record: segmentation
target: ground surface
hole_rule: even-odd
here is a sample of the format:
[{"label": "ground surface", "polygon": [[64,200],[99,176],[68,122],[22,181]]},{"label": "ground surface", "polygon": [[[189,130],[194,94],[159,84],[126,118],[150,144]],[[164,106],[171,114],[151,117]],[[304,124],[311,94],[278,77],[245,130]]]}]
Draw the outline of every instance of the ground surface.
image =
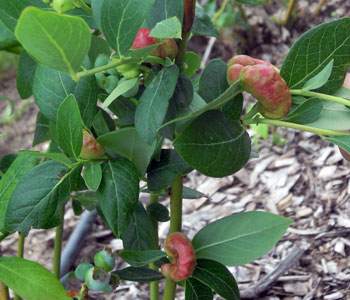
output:
[{"label": "ground surface", "polygon": [[[286,142],[281,146],[273,144],[272,133],[267,141],[259,140],[259,158],[250,160],[248,164],[235,175],[220,179],[214,179],[192,172],[186,179],[185,185],[206,193],[210,198],[184,201],[184,231],[191,237],[201,228],[209,222],[233,213],[262,209],[292,218],[294,222],[278,245],[264,257],[249,264],[231,269],[240,285],[241,290],[249,289],[265,275],[269,273],[288,257],[296,248],[305,249],[305,253],[297,260],[295,265],[274,281],[272,287],[262,296],[254,299],[284,300],[311,299],[350,299],[350,266],[348,257],[350,253],[350,164],[342,159],[338,149],[314,135],[287,130],[277,129],[276,133]],[[328,1],[316,18],[311,18],[319,1],[299,0],[299,17],[289,29],[283,28],[271,21],[270,16],[280,19],[284,16],[285,8],[277,1],[265,9],[257,8],[245,10],[252,26],[251,31],[254,38],[254,45],[249,47],[243,43],[234,48],[227,32],[223,32],[224,41],[215,43],[210,53],[210,58],[222,57],[225,61],[235,54],[242,53],[261,58],[280,66],[293,41],[308,29],[320,23],[348,14],[350,7],[349,1]],[[25,108],[19,119],[0,127],[0,156],[23,149],[31,149],[37,109],[34,102]],[[53,245],[54,230],[42,231],[33,229],[26,241],[25,257],[41,263],[50,269]],[[101,220],[97,219],[93,226],[92,233],[88,236],[75,265],[85,260],[92,261],[94,253],[107,246],[119,251],[122,245],[102,224]],[[107,299],[147,299],[148,286],[125,282]],[[15,90],[15,72],[9,71],[0,76],[0,94],[15,100],[17,111],[23,104]],[[67,239],[79,219],[73,215],[72,210],[67,210],[64,239]],[[1,245],[6,255],[14,255],[16,250],[16,239],[10,236]],[[204,54],[209,40],[202,38],[194,38],[189,47]],[[161,237],[166,237],[168,223],[162,223],[160,227]],[[245,31],[238,32],[245,40],[249,39]],[[0,115],[4,112],[5,104],[0,101]],[[106,299],[96,293],[91,299]],[[178,299],[184,298],[180,289]],[[168,205],[168,200],[164,199],[162,203]],[[119,259],[118,267],[124,266]],[[38,147],[43,149],[45,144]]]}]

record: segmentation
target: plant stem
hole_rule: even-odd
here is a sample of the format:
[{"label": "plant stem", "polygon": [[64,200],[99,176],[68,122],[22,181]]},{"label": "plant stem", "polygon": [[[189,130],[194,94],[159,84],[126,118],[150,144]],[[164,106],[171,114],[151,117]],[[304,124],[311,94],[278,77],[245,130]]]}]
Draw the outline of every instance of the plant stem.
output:
[{"label": "plant stem", "polygon": [[212,21],[215,27],[217,21],[223,13],[224,12],[226,7],[228,3],[228,0],[223,0],[223,1],[220,8],[214,15]]},{"label": "plant stem", "polygon": [[[179,173],[175,179],[171,187],[170,204],[170,233],[177,232],[181,232],[182,222],[182,200],[183,184],[182,177]],[[176,282],[173,281],[169,275],[166,278],[163,300],[171,300],[175,299],[176,286]]]},{"label": "plant stem", "polygon": [[78,1],[82,9],[89,13],[91,16],[92,14],[92,9],[82,0],[80,0]]},{"label": "plant stem", "polygon": [[7,300],[9,299],[9,295],[8,288],[6,285],[1,282],[0,283],[0,300]]},{"label": "plant stem", "polygon": [[[9,292],[8,288],[4,283],[0,281],[0,300],[9,300]],[[0,257],[2,256],[1,247],[0,245]]]},{"label": "plant stem", "polygon": [[186,53],[187,41],[190,35],[190,33],[185,33],[187,34],[182,35],[182,38],[179,43],[178,48],[179,46],[179,51],[177,56],[176,57],[175,61],[178,66],[180,66],[185,60]]},{"label": "plant stem", "polygon": [[268,124],[277,126],[290,128],[313,133],[317,134],[321,136],[350,136],[350,133],[332,130],[322,129],[304,125],[292,123],[284,121],[275,120],[259,118],[253,118],[255,119],[251,119],[245,120],[243,121],[243,125],[256,124]]},{"label": "plant stem", "polygon": [[63,204],[60,210],[60,216],[61,224],[56,227],[56,232],[54,244],[54,249],[53,268],[53,274],[58,278],[60,278],[60,266],[61,258],[62,240],[62,236],[64,224],[64,217],[65,207]]},{"label": "plant stem", "polygon": [[287,11],[284,19],[281,23],[284,27],[287,24],[290,17],[292,11],[296,2],[296,0],[289,0]]},{"label": "plant stem", "polygon": [[292,95],[299,95],[304,96],[315,97],[320,99],[334,102],[345,105],[350,107],[350,101],[343,98],[325,94],[319,93],[301,89],[297,89],[293,90],[294,89],[290,90],[290,91]]},{"label": "plant stem", "polygon": [[[18,240],[17,253],[17,257],[19,258],[23,258],[24,251],[24,247],[25,237],[22,233],[19,233]],[[19,295],[15,294],[14,296],[14,300],[19,300],[21,299]]]},{"label": "plant stem", "polygon": [[321,0],[320,4],[319,5],[314,13],[313,17],[317,17],[325,3],[326,3],[326,0]]},{"label": "plant stem", "polygon": [[[152,281],[150,284],[150,300],[159,300],[159,281]],[[154,234],[154,250],[159,250],[159,240],[158,235],[159,237],[158,228],[158,221],[151,218],[152,225]],[[151,193],[150,198],[150,204],[159,202],[158,201],[158,195]],[[150,269],[157,271],[160,269],[153,263],[150,264]]]},{"label": "plant stem", "polygon": [[120,61],[109,64],[99,67],[94,68],[89,70],[79,72],[75,74],[76,76],[77,82],[80,78],[92,75],[96,73],[100,72],[113,68],[117,67],[121,65],[133,62],[138,62],[138,60],[130,58],[128,59],[124,59]]},{"label": "plant stem", "polygon": [[247,112],[242,119],[243,121],[249,119],[253,118],[259,111],[258,108],[258,104],[255,104],[250,111]]}]

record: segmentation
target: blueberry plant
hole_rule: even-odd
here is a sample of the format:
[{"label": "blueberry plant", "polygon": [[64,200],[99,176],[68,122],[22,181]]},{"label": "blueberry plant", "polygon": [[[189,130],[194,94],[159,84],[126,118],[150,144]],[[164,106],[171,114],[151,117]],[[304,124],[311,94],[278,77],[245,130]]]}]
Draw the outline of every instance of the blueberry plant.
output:
[{"label": "blueberry plant", "polygon": [[[49,141],[47,152],[22,150],[16,155],[7,155],[0,160],[0,241],[15,233],[19,233],[18,257],[0,256],[0,299],[9,299],[9,289],[13,290],[16,298],[39,300],[88,299],[89,291],[113,292],[124,280],[150,282],[150,299],[174,300],[177,284],[184,287],[186,299],[213,299],[213,290],[225,299],[239,299],[239,291],[235,279],[226,267],[247,263],[265,254],[282,236],[293,220],[262,211],[233,214],[206,225],[190,240],[182,231],[182,199],[198,199],[202,194],[183,185],[184,176],[194,170],[211,177],[229,176],[241,169],[252,156],[250,139],[246,130],[250,124],[268,124],[310,132],[340,147],[348,159],[350,150],[350,91],[342,85],[350,60],[350,18],[339,19],[318,26],[305,33],[295,42],[279,70],[268,62],[242,55],[232,58],[228,64],[219,59],[211,60],[202,73],[198,72],[201,60],[197,53],[186,51],[187,41],[194,35],[219,36],[210,19],[194,0],[0,0],[0,48],[20,54],[17,82],[18,91],[23,100],[33,95],[39,109],[33,145]],[[81,281],[81,289],[67,291],[59,280],[62,235],[65,207],[70,200],[77,214],[84,208],[95,209],[116,237],[122,239],[124,250],[117,255],[107,248],[95,254],[94,262],[84,262],[65,277],[75,277]],[[23,258],[23,241],[32,228],[55,228],[56,232],[52,273],[38,263]],[[244,113],[242,91],[247,91],[257,99],[257,103],[248,113]],[[170,222],[169,235],[163,245],[158,238],[158,222]],[[170,211],[157,200],[159,195],[170,197]],[[115,259],[122,259],[131,266],[122,269],[116,269]],[[148,193],[150,200],[146,207],[139,200],[139,193]],[[236,0],[240,3],[251,4],[260,2],[252,0]],[[161,280],[165,280],[164,290],[158,289]]]}]

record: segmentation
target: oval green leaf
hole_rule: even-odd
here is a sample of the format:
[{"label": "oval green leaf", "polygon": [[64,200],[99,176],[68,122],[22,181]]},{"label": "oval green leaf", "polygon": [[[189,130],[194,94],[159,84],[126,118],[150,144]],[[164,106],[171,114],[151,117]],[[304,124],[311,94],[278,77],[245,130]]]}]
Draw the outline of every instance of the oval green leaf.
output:
[{"label": "oval green leaf", "polygon": [[286,80],[287,84],[290,89],[299,89],[303,87],[306,82],[317,74],[326,67],[329,62],[334,59],[333,71],[326,84],[319,89],[320,92],[331,94],[338,90],[342,86],[347,68],[350,63],[350,53],[348,50],[350,46],[350,18],[344,18],[322,24],[315,27],[305,33],[294,43],[285,60],[283,63],[280,74]]},{"label": "oval green leaf", "polygon": [[120,155],[128,159],[134,163],[137,168],[139,175],[142,176],[144,175],[149,163],[152,156],[155,150],[156,142],[149,146],[138,134],[135,128],[131,127],[128,127],[111,132],[100,136],[97,140],[100,144],[109,149],[115,153]]},{"label": "oval green leaf", "polygon": [[223,265],[215,261],[206,259],[197,259],[197,263],[192,277],[196,279],[212,289],[222,297],[228,300],[239,300],[240,298],[239,290],[235,279],[229,270]]},{"label": "oval green leaf", "polygon": [[29,231],[31,227],[38,228],[51,228],[56,226],[60,223],[59,214],[59,207],[69,199],[69,188],[67,184],[63,184],[64,177],[67,167],[61,163],[54,161],[47,161],[33,168],[27,173],[23,177],[11,197],[6,211],[5,222],[5,229],[9,232],[18,231],[26,235]]},{"label": "oval green leaf", "polygon": [[117,237],[120,237],[128,225],[132,217],[133,212],[135,211],[139,196],[139,181],[136,167],[128,160],[120,157],[109,161],[108,166],[104,171],[103,178],[97,194],[101,209],[102,212],[109,226]]},{"label": "oval green leaf", "polygon": [[191,277],[185,280],[185,300],[212,300],[213,298],[213,293],[211,289],[211,288],[204,284],[194,278]]},{"label": "oval green leaf", "polygon": [[96,192],[99,186],[102,178],[102,169],[100,164],[98,163],[90,163],[86,168],[83,174],[83,176],[85,183],[87,187]]},{"label": "oval green leaf", "polygon": [[15,34],[18,40],[30,55],[34,57],[39,62],[51,68],[68,73],[73,76],[80,68],[86,55],[88,54],[91,40],[91,36],[90,29],[84,20],[79,17],[71,16],[43,10],[35,7],[26,7],[23,11],[19,19],[15,30]]},{"label": "oval green leaf", "polygon": [[78,105],[74,96],[75,95],[68,95],[66,99],[60,104],[57,114],[57,121],[56,125],[59,145],[69,156],[77,158],[79,157],[83,142],[83,128],[82,121]]},{"label": "oval green leaf", "polygon": [[221,111],[212,110],[203,114],[192,122],[174,141],[174,145],[175,149],[186,163],[200,172],[208,176],[215,177],[222,177],[230,175],[241,169],[248,160],[250,156],[251,144],[249,136],[243,127],[236,121],[229,121]]},{"label": "oval green leaf", "polygon": [[123,246],[124,250],[138,250],[136,251],[149,250],[154,249],[154,236],[153,227],[150,219],[142,203],[139,201],[133,214],[132,218],[122,236]]},{"label": "oval green leaf", "polygon": [[318,118],[323,109],[323,104],[321,100],[316,98],[311,98],[299,105],[297,107],[294,111],[282,119],[285,121],[293,123],[301,124],[305,124],[313,122],[314,120]]},{"label": "oval green leaf", "polygon": [[4,221],[7,207],[10,199],[18,184],[24,175],[37,164],[38,160],[36,157],[29,155],[24,154],[20,154],[12,163],[0,181],[0,231],[2,231],[4,226]]},{"label": "oval green leaf", "polygon": [[0,280],[10,288],[23,299],[40,300],[46,299],[55,300],[71,300],[71,298],[66,296],[66,291],[57,278],[48,270],[39,264],[22,258],[12,257],[0,257]]},{"label": "oval green leaf", "polygon": [[244,264],[260,257],[269,251],[283,235],[288,227],[293,222],[290,219],[269,213],[258,211],[236,214],[222,218],[206,226],[199,231],[192,240],[192,244],[196,254],[196,258],[204,258],[217,261],[224,265],[232,266]]}]

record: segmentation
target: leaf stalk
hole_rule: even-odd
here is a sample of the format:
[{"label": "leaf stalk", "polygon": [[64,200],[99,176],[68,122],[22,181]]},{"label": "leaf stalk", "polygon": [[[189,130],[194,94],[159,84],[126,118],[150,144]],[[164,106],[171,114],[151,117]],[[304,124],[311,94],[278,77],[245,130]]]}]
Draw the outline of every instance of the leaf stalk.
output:
[{"label": "leaf stalk", "polygon": [[321,93],[315,92],[310,91],[301,89],[292,89],[290,91],[292,95],[298,95],[302,96],[315,97],[320,99],[337,103],[342,104],[346,106],[350,107],[350,101],[340,97],[329,95]]}]

